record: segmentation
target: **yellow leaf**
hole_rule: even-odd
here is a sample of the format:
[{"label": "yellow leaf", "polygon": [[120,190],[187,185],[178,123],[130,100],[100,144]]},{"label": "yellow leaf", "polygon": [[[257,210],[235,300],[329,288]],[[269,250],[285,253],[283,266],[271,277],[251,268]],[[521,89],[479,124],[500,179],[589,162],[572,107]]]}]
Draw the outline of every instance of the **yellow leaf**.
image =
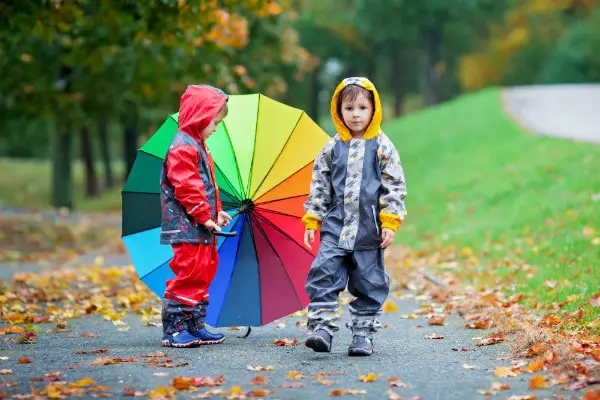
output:
[{"label": "yellow leaf", "polygon": [[398,310],[398,306],[391,300],[388,300],[384,303],[383,308],[383,312],[386,313],[393,313],[397,311]]},{"label": "yellow leaf", "polygon": [[594,228],[590,227],[584,227],[582,231],[583,236],[584,236],[588,237],[593,236],[596,234],[596,230]]},{"label": "yellow leaf", "polygon": [[96,382],[93,378],[87,377],[88,378],[84,378],[76,382],[70,383],[69,382],[69,387],[72,388],[79,388],[89,386],[95,384]]},{"label": "yellow leaf", "polygon": [[600,237],[594,237],[596,238],[592,239],[591,244],[594,245],[600,245]]},{"label": "yellow leaf", "polygon": [[497,367],[494,373],[496,376],[504,378],[509,377],[514,377],[518,375],[514,372],[514,371],[507,367]]},{"label": "yellow leaf", "polygon": [[361,375],[360,377],[360,381],[363,382],[373,382],[377,381],[377,378],[374,372],[370,372],[366,375]]},{"label": "yellow leaf", "polygon": [[304,374],[303,376],[299,371],[290,371],[288,374],[288,379],[290,379],[299,380],[304,378]]}]

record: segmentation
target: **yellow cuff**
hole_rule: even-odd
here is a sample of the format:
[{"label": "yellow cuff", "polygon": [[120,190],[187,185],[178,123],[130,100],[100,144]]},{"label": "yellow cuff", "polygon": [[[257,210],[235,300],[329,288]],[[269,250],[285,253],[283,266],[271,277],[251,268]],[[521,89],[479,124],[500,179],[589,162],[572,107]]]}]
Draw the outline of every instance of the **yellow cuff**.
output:
[{"label": "yellow cuff", "polygon": [[320,228],[321,220],[313,214],[308,213],[303,216],[302,221],[305,225],[305,229],[308,230],[317,230]]},{"label": "yellow cuff", "polygon": [[396,215],[392,214],[380,213],[380,219],[382,224],[382,228],[392,229],[395,233],[402,224],[402,221],[400,217]]}]

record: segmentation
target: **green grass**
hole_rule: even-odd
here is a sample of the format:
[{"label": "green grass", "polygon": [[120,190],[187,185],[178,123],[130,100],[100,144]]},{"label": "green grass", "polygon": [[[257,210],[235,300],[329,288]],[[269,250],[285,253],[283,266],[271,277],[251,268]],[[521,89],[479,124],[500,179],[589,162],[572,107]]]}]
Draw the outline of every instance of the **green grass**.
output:
[{"label": "green grass", "polygon": [[[50,208],[51,180],[52,179],[50,162],[43,160],[29,160],[0,158],[0,170],[4,172],[0,176],[0,205],[33,210],[41,210]],[[118,183],[116,188],[103,192],[101,196],[89,199],[85,197],[84,175],[83,164],[75,161],[73,168],[75,197],[75,209],[82,212],[97,211],[120,211],[121,203],[120,189],[122,183]],[[115,176],[121,176],[123,165],[116,165]],[[100,165],[97,173],[101,173]]]},{"label": "green grass", "polygon": [[[600,192],[600,146],[559,139],[538,137],[526,132],[502,112],[500,89],[489,89],[478,93],[468,95],[434,108],[417,112],[386,124],[384,129],[398,147],[405,170],[408,188],[407,207],[409,212],[405,226],[397,236],[397,242],[424,249],[443,244],[472,248],[479,259],[495,276],[513,278],[512,290],[525,293],[533,301],[557,303],[568,301],[564,309],[573,310],[587,302],[589,297],[600,290],[600,245],[593,245],[592,240],[600,235],[600,200],[592,196]],[[527,271],[521,266],[507,267],[502,260],[523,260],[533,268]],[[592,309],[587,306],[588,318],[592,316]]]}]

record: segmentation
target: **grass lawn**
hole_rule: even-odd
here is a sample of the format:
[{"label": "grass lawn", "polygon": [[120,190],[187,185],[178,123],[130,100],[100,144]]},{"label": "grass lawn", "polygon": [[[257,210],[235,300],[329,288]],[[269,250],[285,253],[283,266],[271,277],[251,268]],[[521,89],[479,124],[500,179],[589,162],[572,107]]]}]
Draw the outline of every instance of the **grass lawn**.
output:
[{"label": "grass lawn", "polygon": [[588,304],[589,297],[600,290],[600,146],[564,140],[538,137],[524,131],[502,111],[500,89],[488,89],[390,122],[383,127],[400,150],[408,185],[407,222],[397,237],[397,243],[406,243],[423,250],[446,244],[454,246],[468,259],[473,250],[472,268],[464,268],[464,276],[475,277],[476,265],[481,265],[495,277],[513,279],[509,289],[526,294],[529,302],[562,303],[565,310],[575,310],[583,305],[588,319],[597,314]]},{"label": "grass lawn", "polygon": [[[0,176],[0,205],[27,209],[40,210],[49,208],[51,188],[51,165],[49,161],[43,161],[0,158],[0,170],[4,172]],[[91,199],[85,197],[84,175],[83,164],[75,161],[73,168],[75,191],[75,210],[80,212],[93,211],[120,211],[121,205],[121,198],[120,191],[122,184],[117,182],[116,188],[104,192],[100,197]],[[123,166],[115,164],[115,176],[122,175]],[[97,172],[103,176],[100,165]]]}]

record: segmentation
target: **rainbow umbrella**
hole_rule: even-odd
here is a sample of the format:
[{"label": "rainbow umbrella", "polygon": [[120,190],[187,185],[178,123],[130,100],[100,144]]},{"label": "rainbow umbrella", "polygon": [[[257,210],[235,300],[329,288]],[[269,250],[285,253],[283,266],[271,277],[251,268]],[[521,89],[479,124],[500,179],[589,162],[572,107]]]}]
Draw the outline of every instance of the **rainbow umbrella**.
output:
[{"label": "rainbow umbrella", "polygon": [[[216,166],[216,177],[224,209],[235,216],[227,229],[238,232],[236,236],[218,239],[219,264],[215,278],[209,289],[210,301],[206,323],[212,326],[260,326],[304,308],[309,303],[304,288],[305,279],[315,254],[303,246],[304,227],[301,221],[304,202],[308,196],[314,158],[329,139],[328,135],[301,110],[283,104],[261,94],[230,95],[228,115],[207,142]],[[178,128],[177,114],[172,114],[140,149],[122,192],[122,239],[141,280],[159,297],[164,293],[166,280],[174,276],[168,264],[173,256],[171,246],[159,244],[161,217],[159,176],[166,152]]]}]

